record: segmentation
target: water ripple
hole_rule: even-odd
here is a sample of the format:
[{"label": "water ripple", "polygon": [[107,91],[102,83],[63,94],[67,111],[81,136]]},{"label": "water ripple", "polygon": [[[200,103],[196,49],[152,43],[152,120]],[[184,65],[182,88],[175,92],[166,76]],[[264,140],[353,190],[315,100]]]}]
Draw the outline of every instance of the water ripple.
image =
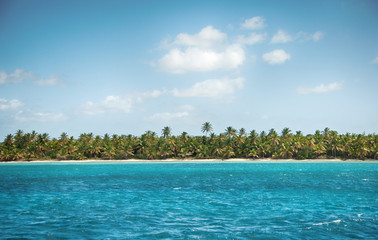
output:
[{"label": "water ripple", "polygon": [[378,205],[377,196],[378,182],[372,180],[377,178],[378,164],[346,164],[342,163],[310,164],[285,164],[229,163],[225,164],[209,163],[160,164],[39,164],[2,165],[0,169],[0,238],[20,239],[152,239],[311,239],[315,237],[319,239],[374,239],[378,234]]}]

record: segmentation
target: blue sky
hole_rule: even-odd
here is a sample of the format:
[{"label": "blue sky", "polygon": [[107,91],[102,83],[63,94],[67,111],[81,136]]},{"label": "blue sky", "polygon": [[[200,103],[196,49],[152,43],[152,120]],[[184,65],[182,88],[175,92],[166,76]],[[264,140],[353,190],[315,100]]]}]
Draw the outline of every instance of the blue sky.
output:
[{"label": "blue sky", "polygon": [[373,0],[310,1],[40,1],[1,0],[0,5],[0,138],[17,130],[46,132],[57,138],[63,131],[76,137],[81,133],[92,132],[97,135],[110,134],[128,134],[139,135],[150,129],[160,134],[163,126],[170,126],[175,136],[186,130],[191,135],[201,135],[201,124],[211,122],[215,133],[223,132],[228,125],[238,129],[265,131],[273,128],[280,132],[285,127],[308,134],[328,127],[341,133],[378,133],[377,92],[378,88],[378,2]]}]

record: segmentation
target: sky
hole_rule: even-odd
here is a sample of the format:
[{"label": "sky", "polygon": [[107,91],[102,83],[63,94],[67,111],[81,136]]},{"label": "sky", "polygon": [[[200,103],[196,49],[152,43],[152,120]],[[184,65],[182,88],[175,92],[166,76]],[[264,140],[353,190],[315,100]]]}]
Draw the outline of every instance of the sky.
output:
[{"label": "sky", "polygon": [[149,130],[161,134],[162,127],[169,126],[175,136],[185,131],[192,135],[202,135],[201,126],[204,122],[211,122],[215,134],[223,133],[228,126],[266,132],[273,127],[278,133],[285,127],[308,134],[327,127],[340,133],[378,133],[378,2],[373,0],[263,1],[205,1],[142,1],[114,1],[0,0],[0,140],[20,129],[26,132],[37,131],[58,138],[63,131],[75,138],[82,133],[140,135]]}]

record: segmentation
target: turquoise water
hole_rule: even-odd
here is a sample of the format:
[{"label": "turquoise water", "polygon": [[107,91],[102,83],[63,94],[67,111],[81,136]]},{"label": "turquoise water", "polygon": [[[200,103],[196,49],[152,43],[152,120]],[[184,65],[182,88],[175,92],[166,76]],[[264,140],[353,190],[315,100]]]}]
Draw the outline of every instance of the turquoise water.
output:
[{"label": "turquoise water", "polygon": [[0,239],[196,239],[373,239],[378,239],[378,163],[373,162],[311,163],[254,163],[44,163],[0,164]]}]

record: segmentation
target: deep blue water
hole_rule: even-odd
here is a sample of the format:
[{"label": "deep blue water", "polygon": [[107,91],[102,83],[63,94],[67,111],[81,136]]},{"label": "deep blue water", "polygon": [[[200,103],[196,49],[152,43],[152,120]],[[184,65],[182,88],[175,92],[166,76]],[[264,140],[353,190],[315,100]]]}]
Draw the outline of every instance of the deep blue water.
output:
[{"label": "deep blue water", "polygon": [[0,239],[196,239],[378,239],[378,162],[278,163],[189,163],[34,163],[0,164]]}]

